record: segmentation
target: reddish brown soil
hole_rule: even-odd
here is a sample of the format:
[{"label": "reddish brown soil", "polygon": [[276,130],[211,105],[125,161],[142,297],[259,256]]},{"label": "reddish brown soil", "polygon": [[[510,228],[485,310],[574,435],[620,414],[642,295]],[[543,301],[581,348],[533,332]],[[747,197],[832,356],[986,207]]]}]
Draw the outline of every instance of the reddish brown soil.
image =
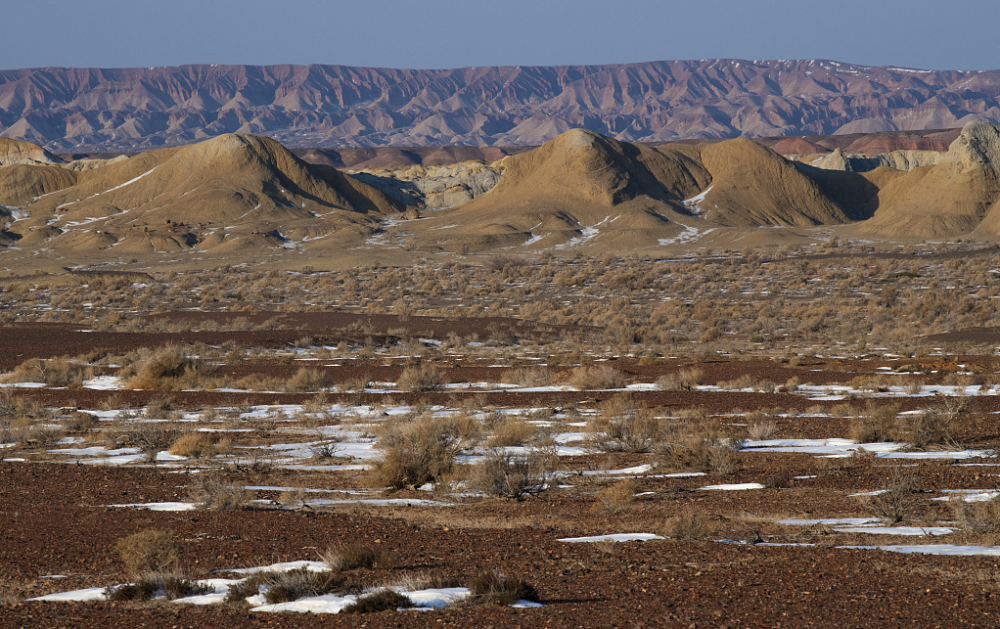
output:
[{"label": "reddish brown soil", "polygon": [[[634,515],[614,524],[594,517],[585,499],[484,504],[483,515],[523,519],[538,516],[539,525],[476,529],[408,523],[405,519],[360,513],[305,514],[286,511],[160,513],[102,508],[110,502],[176,499],[185,477],[153,470],[92,468],[84,466],[7,464],[0,467],[0,563],[5,581],[21,583],[19,594],[28,596],[115,581],[116,566],[109,550],[121,536],[147,528],[172,529],[181,542],[185,561],[195,577],[206,577],[219,570],[289,559],[315,558],[316,548],[350,542],[376,543],[396,554],[400,563],[390,571],[362,571],[351,578],[364,586],[420,571],[469,579],[482,567],[500,567],[511,574],[526,576],[539,590],[546,608],[520,611],[492,608],[458,608],[435,612],[385,612],[375,616],[252,615],[240,608],[217,606],[202,608],[165,604],[91,603],[21,603],[1,609],[0,627],[107,627],[356,626],[633,627],[637,626],[694,627],[994,626],[997,592],[993,559],[930,557],[828,548],[814,532],[794,539],[821,544],[809,549],[665,542],[619,544],[609,548],[556,542],[561,536],[582,534],[599,523],[601,531],[631,530],[628,520],[648,520],[648,512],[671,513],[690,500],[715,502],[698,506],[709,512],[766,512],[768,502],[796,503],[810,495],[823,502],[823,514],[830,514],[830,493],[822,491],[780,490],[662,494],[644,502]],[[566,519],[580,513],[584,526],[548,525],[541,515],[554,513]],[[54,573],[110,576],[48,580],[35,577]],[[848,477],[839,484],[852,487],[858,479]],[[797,512],[809,513],[809,502]]]}]

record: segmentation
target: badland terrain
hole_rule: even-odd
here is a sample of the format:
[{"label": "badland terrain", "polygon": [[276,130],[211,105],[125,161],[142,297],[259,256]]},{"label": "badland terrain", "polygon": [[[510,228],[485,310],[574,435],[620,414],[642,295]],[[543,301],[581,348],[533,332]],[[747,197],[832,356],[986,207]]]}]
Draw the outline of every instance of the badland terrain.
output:
[{"label": "badland terrain", "polygon": [[[71,148],[59,137],[0,141],[0,627],[456,626],[509,627],[996,627],[998,610],[1000,343],[1000,140],[989,73],[926,73],[821,62],[706,62],[575,69],[472,69],[434,73],[332,68],[183,68],[190,78],[171,83],[179,70],[7,72],[26,111],[60,85],[47,110],[87,106]],[[398,111],[472,107],[474,90],[501,79],[509,125],[487,135],[518,133],[538,146],[340,146],[276,130],[299,106],[304,125],[335,106],[302,96],[334,81],[359,122],[351,142],[377,144],[417,128]],[[666,112],[666,92],[717,99],[695,119],[662,115],[673,130],[567,128],[594,106]],[[515,102],[551,83],[573,116],[527,127]],[[179,114],[171,136],[156,109],[170,101],[222,114]],[[803,135],[734,137],[787,124]],[[383,131],[368,133],[365,107],[385,113]],[[640,108],[631,82],[638,77],[656,87]],[[818,114],[821,102],[870,108]],[[911,124],[903,111],[938,112]],[[752,107],[786,112],[753,119]]]}]

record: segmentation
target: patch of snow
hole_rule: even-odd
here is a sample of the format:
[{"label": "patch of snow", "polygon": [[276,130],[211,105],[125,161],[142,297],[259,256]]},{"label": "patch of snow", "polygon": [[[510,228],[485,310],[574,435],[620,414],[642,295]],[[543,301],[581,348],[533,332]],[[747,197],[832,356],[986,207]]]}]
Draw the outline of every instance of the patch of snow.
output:
[{"label": "patch of snow", "polygon": [[701,487],[698,489],[705,490],[722,490],[726,491],[741,490],[764,489],[765,487],[762,483],[750,482],[748,483],[726,484],[713,485]]},{"label": "patch of snow", "polygon": [[633,533],[631,534],[611,534],[595,536],[557,539],[558,542],[571,543],[591,543],[608,541],[613,542],[646,541],[666,538],[658,535],[646,533]]}]

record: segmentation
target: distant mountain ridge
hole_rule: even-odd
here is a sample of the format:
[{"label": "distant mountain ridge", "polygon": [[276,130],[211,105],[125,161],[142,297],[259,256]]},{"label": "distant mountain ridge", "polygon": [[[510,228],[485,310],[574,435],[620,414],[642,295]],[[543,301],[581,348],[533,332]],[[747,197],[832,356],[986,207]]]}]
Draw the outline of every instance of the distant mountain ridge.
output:
[{"label": "distant mountain ridge", "polygon": [[447,144],[492,145],[540,145],[570,128],[582,127],[627,142],[665,142],[686,139],[832,134],[961,127],[976,119],[1000,124],[1000,71],[929,71],[818,61],[700,60],[589,66],[522,67],[475,67],[445,70],[407,70],[321,65],[195,65],[153,68],[107,69],[42,68],[0,71],[0,136],[39,143],[51,152],[132,151],[190,143],[231,132],[268,135],[289,147],[424,146]]}]

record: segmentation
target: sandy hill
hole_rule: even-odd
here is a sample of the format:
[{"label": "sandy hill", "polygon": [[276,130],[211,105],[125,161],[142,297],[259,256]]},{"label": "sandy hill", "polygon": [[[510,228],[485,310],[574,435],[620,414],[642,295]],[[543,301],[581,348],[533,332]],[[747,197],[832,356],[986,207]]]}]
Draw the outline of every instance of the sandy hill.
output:
[{"label": "sandy hill", "polygon": [[997,170],[1000,165],[1000,128],[984,123],[970,123],[964,127],[940,163],[916,168],[887,182],[879,193],[879,207],[872,218],[856,227],[858,233],[883,237],[932,238],[948,238],[976,230],[983,235],[1000,235],[1000,219],[991,210],[1000,198],[1000,181]]},{"label": "sandy hill", "polygon": [[729,226],[739,227],[760,226],[806,226],[847,223],[851,220],[846,211],[825,193],[816,182],[811,179],[792,163],[769,149],[747,139],[735,139],[703,147],[700,151],[701,162],[712,176],[712,184],[700,206],[703,216]]},{"label": "sandy hill", "polygon": [[0,136],[0,165],[29,164],[46,164],[61,163],[63,160],[49,152],[37,144],[30,142],[16,140]]},{"label": "sandy hill", "polygon": [[69,187],[75,184],[77,178],[74,172],[60,167],[20,164],[5,166],[0,166],[0,205],[11,206],[23,206],[31,203],[34,199]]},{"label": "sandy hill", "polygon": [[60,172],[76,177],[76,184],[32,201],[23,210],[29,217],[15,226],[27,245],[58,237],[60,246],[79,249],[116,247],[118,251],[135,253],[196,247],[202,249],[252,247],[258,245],[279,245],[336,234],[357,239],[370,233],[379,215],[400,211],[400,205],[373,189],[328,167],[308,165],[272,139],[230,133],[195,145],[149,151],[118,163],[76,173],[60,168]]},{"label": "sandy hill", "polygon": [[728,229],[764,226],[799,227],[841,224],[870,216],[872,200],[878,194],[877,184],[855,173],[831,173],[794,164],[771,150],[744,138],[703,146],[666,145],[655,147],[622,143],[590,131],[574,129],[528,153],[506,158],[499,164],[504,177],[493,190],[460,207],[431,217],[418,241],[425,246],[466,247],[477,249],[507,246],[552,247],[637,247],[689,243],[714,230],[713,241],[722,237]]},{"label": "sandy hill", "polygon": [[464,145],[477,146],[540,145],[570,128],[585,127],[621,141],[658,143],[688,138],[724,138],[819,134],[886,133],[901,129],[960,127],[973,119],[1000,122],[1000,71],[970,72],[871,67],[821,60],[775,60],[705,59],[609,65],[533,67],[520,66],[419,70],[318,65],[197,65],[149,68],[40,68],[0,71],[0,135],[41,144],[55,152],[136,151],[153,146],[175,146],[231,132],[267,135],[290,147],[339,147]]},{"label": "sandy hill", "polygon": [[709,183],[710,176],[690,154],[697,152],[683,147],[666,150],[622,143],[587,130],[574,129],[529,152],[505,158],[500,164],[503,179],[490,192],[454,210],[439,213],[433,222],[457,225],[446,230],[434,230],[434,226],[417,240],[427,245],[445,243],[442,237],[447,236],[449,249],[464,246],[477,249],[526,244],[540,248],[568,246],[575,243],[606,244],[624,238],[634,246],[656,244],[658,240],[676,237],[690,225],[705,222],[684,214],[683,200],[695,195]]}]

